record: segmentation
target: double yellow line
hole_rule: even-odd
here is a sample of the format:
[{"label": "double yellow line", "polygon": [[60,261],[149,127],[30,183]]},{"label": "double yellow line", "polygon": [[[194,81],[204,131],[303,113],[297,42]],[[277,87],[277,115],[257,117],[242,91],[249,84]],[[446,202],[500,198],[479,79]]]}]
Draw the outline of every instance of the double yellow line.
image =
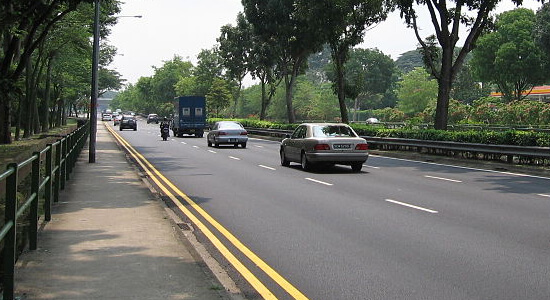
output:
[{"label": "double yellow line", "polygon": [[165,177],[137,151],[114,130],[110,126],[106,125],[105,126],[115,138],[135,160],[162,191],[179,209],[183,213],[197,226],[220,252],[236,269],[256,290],[264,299],[277,299],[267,287],[242,263],[235,256],[214,234],[211,230],[175,197],[179,196],[212,226],[229,241],[236,248],[249,259],[291,296],[295,299],[309,299],[254,253],[184,193],[180,190]]}]

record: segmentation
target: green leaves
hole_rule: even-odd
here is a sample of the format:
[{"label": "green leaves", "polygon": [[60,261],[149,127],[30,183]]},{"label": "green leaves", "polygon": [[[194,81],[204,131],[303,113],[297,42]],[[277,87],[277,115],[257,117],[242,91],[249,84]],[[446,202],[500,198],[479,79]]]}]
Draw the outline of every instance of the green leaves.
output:
[{"label": "green leaves", "polygon": [[521,92],[530,89],[536,85],[544,83],[544,79],[549,77],[544,68],[548,57],[534,40],[535,16],[532,10],[520,8],[502,13],[497,18],[495,25],[495,31],[487,34],[479,39],[478,46],[473,52],[472,64],[475,68],[475,72],[481,81],[491,82],[497,85],[507,101],[523,99]]}]

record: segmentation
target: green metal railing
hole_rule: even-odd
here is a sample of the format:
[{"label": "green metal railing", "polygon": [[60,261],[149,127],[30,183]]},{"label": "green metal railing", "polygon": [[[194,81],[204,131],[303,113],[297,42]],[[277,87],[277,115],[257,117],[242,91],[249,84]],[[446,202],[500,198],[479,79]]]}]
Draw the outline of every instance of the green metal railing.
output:
[{"label": "green metal railing", "polygon": [[[5,213],[4,224],[0,230],[0,240],[4,245],[2,252],[2,264],[3,300],[14,300],[14,274],[17,257],[17,233],[18,227],[16,223],[26,217],[29,223],[28,242],[29,250],[37,250],[37,245],[39,210],[39,199],[42,194],[44,201],[44,221],[50,221],[53,202],[59,202],[59,192],[65,188],[65,181],[69,180],[70,175],[76,163],[78,157],[89,135],[89,121],[76,130],[52,144],[48,144],[46,148],[41,151],[33,153],[32,157],[20,163],[13,163],[9,164],[6,171],[0,175],[0,183],[5,182]],[[29,197],[18,204],[17,196],[21,189],[20,184],[21,180],[19,176],[25,171],[31,179]],[[40,169],[44,169],[43,175]]]}]

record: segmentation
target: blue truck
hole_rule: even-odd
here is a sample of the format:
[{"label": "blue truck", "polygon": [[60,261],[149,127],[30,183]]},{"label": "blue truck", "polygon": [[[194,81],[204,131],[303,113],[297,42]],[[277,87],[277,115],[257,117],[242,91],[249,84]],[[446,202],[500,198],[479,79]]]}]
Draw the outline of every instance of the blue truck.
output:
[{"label": "blue truck", "polygon": [[185,134],[189,135],[193,135],[196,137],[203,137],[205,128],[207,127],[206,116],[206,101],[205,97],[199,96],[184,96],[180,97],[175,97],[174,106],[177,109],[172,118],[171,126],[174,136],[181,137]]}]

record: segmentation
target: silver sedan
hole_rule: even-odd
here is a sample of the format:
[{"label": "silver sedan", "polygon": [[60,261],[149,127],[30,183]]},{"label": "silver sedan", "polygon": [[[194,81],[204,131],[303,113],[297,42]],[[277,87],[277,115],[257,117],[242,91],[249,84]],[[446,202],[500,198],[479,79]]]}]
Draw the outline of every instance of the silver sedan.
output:
[{"label": "silver sedan", "polygon": [[248,137],[248,132],[244,128],[239,122],[231,121],[217,121],[207,135],[207,141],[208,147],[214,146],[217,147],[222,144],[233,144],[236,148],[239,144],[244,148],[246,148]]},{"label": "silver sedan", "polygon": [[341,123],[305,123],[298,126],[292,134],[287,136],[281,143],[280,150],[280,155],[281,165],[285,166],[289,166],[291,162],[299,162],[304,170],[309,170],[318,165],[326,165],[330,166],[336,164],[350,165],[354,172],[360,172],[363,164],[369,158],[368,145],[365,139],[359,137],[349,125]]}]

